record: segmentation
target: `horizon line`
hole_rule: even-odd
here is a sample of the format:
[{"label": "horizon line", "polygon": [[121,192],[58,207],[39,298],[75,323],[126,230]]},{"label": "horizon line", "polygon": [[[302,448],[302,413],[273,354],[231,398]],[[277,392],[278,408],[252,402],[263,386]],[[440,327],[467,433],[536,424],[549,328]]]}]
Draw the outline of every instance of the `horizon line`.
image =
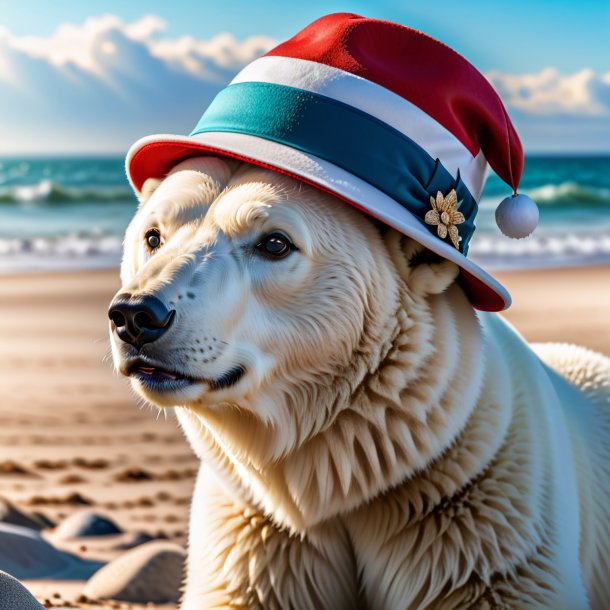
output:
[{"label": "horizon line", "polygon": [[[123,152],[97,151],[80,151],[34,152],[0,152],[0,160],[15,159],[39,159],[68,158],[73,159],[81,157],[91,159],[118,159],[126,157],[127,151]],[[564,150],[540,150],[524,151],[524,157],[549,157],[553,156],[560,157],[605,157],[610,156],[610,148],[606,150],[584,150],[574,151]]]}]

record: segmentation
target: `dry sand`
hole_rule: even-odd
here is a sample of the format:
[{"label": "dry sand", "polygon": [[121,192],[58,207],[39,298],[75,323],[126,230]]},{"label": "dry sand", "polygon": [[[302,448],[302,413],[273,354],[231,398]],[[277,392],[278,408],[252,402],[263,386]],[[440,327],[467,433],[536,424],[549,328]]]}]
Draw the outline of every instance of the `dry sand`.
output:
[{"label": "dry sand", "polygon": [[[74,541],[54,540],[51,532],[42,534],[59,548],[89,560],[106,561],[122,554],[120,544],[129,544],[138,533],[167,536],[171,540],[184,545],[187,525],[188,504],[197,463],[171,415],[158,417],[150,408],[139,409],[127,381],[114,374],[109,356],[106,308],[118,285],[118,271],[92,272],[0,277],[0,497],[7,497],[23,510],[38,511],[57,522],[84,506],[91,506],[114,520],[127,533],[119,536]],[[512,293],[514,305],[505,315],[527,339],[534,341],[570,341],[610,354],[610,267],[603,267],[502,273],[497,275]],[[85,585],[83,580],[24,580],[38,598],[60,608],[74,606]],[[118,607],[109,603],[83,606],[89,609]]]},{"label": "dry sand", "polygon": [[495,277],[509,290],[513,299],[513,306],[503,315],[530,341],[547,341],[576,343],[610,356],[610,265],[603,266],[496,273]]},{"label": "dry sand", "polygon": [[[124,552],[119,545],[128,545],[141,532],[153,537],[160,535],[184,545],[193,479],[198,464],[171,415],[158,417],[155,409],[139,408],[126,380],[114,374],[109,354],[106,309],[118,285],[117,271],[0,277],[0,497],[7,497],[23,510],[41,512],[56,522],[88,505],[113,519],[127,533],[121,536],[69,541],[53,540],[52,534],[43,533],[56,547],[90,560],[108,561]],[[61,601],[74,602],[84,589],[84,580],[23,580],[40,601],[47,599],[58,607],[68,607]],[[117,607],[109,604],[83,606],[91,609]]]}]

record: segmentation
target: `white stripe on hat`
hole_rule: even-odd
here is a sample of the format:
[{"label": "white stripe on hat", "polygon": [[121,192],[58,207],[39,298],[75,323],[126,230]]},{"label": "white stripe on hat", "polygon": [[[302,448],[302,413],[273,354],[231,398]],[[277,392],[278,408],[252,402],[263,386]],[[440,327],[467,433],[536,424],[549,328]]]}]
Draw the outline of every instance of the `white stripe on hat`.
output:
[{"label": "white stripe on hat", "polygon": [[[296,178],[300,178],[342,198],[391,227],[423,244],[426,248],[455,263],[483,284],[504,302],[502,309],[509,308],[511,301],[510,295],[503,286],[483,269],[446,241],[438,238],[435,232],[428,230],[422,221],[395,200],[367,182],[330,162],[287,145],[253,135],[233,132],[205,132],[192,136],[179,136],[167,134],[148,136],[137,141],[129,150],[126,160],[127,174],[133,187],[132,166],[137,157],[148,150],[149,161],[157,161],[159,146],[184,148],[181,157],[192,156],[197,150],[197,145],[201,146],[200,154],[225,153],[254,164],[261,163],[270,168],[285,172]],[[153,170],[148,176],[162,176]]]},{"label": "white stripe on hat", "polygon": [[278,56],[267,56],[255,60],[240,71],[230,84],[245,82],[264,82],[293,87],[326,96],[354,107],[383,121],[414,141],[434,159],[438,158],[446,169],[456,178],[458,169],[462,180],[476,201],[480,198],[487,172],[487,163],[482,151],[475,156],[446,128],[417,106],[386,88],[364,78],[334,67],[308,60]]}]

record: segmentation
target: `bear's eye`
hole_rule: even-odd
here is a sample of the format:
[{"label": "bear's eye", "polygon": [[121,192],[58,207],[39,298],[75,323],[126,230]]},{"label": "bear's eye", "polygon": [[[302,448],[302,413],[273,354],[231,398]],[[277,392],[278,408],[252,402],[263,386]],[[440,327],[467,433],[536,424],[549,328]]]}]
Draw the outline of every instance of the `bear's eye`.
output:
[{"label": "bear's eye", "polygon": [[296,248],[289,238],[282,234],[277,232],[274,232],[265,237],[256,247],[256,251],[268,258],[275,259],[280,259],[286,257],[291,251],[296,250]]},{"label": "bear's eye", "polygon": [[148,230],[145,234],[145,240],[148,247],[152,251],[156,250],[160,246],[161,242],[161,238],[159,230],[157,228],[153,228]]}]

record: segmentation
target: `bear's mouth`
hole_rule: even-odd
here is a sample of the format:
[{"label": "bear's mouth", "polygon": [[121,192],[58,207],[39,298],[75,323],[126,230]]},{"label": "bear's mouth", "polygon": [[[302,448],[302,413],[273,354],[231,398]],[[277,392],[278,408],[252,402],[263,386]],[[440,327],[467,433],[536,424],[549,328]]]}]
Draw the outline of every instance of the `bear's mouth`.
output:
[{"label": "bear's mouth", "polygon": [[207,384],[212,391],[222,390],[236,384],[246,373],[246,369],[243,365],[238,364],[219,376],[212,378],[190,376],[145,360],[138,358],[127,363],[121,370],[123,374],[139,382],[143,387],[154,392],[178,391],[194,384]]}]

